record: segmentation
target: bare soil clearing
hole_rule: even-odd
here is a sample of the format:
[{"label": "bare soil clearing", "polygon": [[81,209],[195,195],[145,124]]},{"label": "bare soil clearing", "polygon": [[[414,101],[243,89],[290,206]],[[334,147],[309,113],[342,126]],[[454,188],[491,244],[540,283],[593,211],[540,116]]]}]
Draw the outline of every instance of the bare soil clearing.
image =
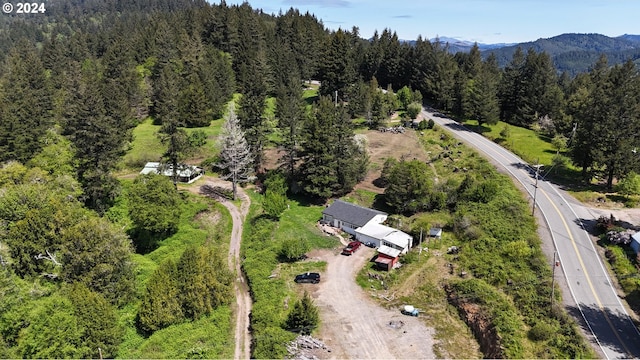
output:
[{"label": "bare soil clearing", "polygon": [[403,133],[399,133],[383,132],[375,130],[369,130],[363,134],[367,140],[367,149],[371,164],[369,172],[363,181],[356,185],[355,189],[363,189],[382,194],[385,190],[374,185],[373,181],[380,177],[385,159],[391,157],[398,159],[403,158],[407,160],[411,160],[416,159],[422,161],[427,161],[427,155],[422,146],[418,138],[418,133],[412,130],[408,130]]}]

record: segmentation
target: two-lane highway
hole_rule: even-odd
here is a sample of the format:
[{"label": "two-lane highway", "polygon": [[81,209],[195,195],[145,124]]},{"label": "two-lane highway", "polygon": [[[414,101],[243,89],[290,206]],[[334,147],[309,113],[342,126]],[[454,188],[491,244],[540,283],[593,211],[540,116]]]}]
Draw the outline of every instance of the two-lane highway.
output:
[{"label": "two-lane highway", "polygon": [[609,359],[632,358],[640,358],[640,333],[632,321],[616,292],[591,238],[583,227],[583,222],[595,220],[589,211],[574,199],[563,192],[555,185],[542,179],[538,180],[536,190],[535,170],[517,156],[491,141],[450,119],[435,116],[429,112],[423,110],[423,114],[464,142],[476,149],[498,167],[505,171],[526,190],[531,198],[535,197],[537,206],[536,210],[544,219],[551,235],[554,247],[571,296],[577,305],[574,313],[579,313],[602,353]]}]

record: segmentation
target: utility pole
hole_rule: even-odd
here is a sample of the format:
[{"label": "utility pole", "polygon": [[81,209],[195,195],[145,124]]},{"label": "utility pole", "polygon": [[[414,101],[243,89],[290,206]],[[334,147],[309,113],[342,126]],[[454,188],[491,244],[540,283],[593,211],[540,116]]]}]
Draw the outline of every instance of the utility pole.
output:
[{"label": "utility pole", "polygon": [[[537,163],[538,164],[534,165],[536,169],[535,176],[535,180],[534,191],[533,200],[532,215],[533,217],[535,213],[536,201],[538,184],[539,172],[541,165]],[[538,161],[539,163],[539,158]]]}]

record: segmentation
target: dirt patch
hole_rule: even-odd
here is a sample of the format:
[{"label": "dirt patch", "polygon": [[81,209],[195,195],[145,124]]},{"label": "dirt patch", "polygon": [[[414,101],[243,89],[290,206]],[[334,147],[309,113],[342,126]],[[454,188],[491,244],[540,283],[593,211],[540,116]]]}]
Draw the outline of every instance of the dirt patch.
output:
[{"label": "dirt patch", "polygon": [[383,193],[385,189],[374,186],[373,181],[380,177],[385,159],[391,157],[399,159],[427,161],[427,155],[418,138],[418,133],[408,129],[403,133],[399,133],[383,132],[375,130],[369,130],[363,134],[367,140],[367,150],[370,160],[370,169],[367,175],[363,181],[356,185],[355,189],[363,189],[378,193]]},{"label": "dirt patch", "polygon": [[363,247],[351,256],[340,255],[330,250],[325,250],[321,253],[313,254],[328,263],[320,284],[311,286],[310,290],[321,313],[321,324],[317,337],[325,343],[332,351],[319,357],[334,359],[350,358],[369,359],[386,358],[405,359],[434,358],[433,345],[434,330],[424,324],[424,318],[401,315],[400,309],[386,309],[381,307],[372,300],[369,295],[355,283],[356,272],[375,255],[375,250]]},{"label": "dirt patch", "polygon": [[215,227],[221,219],[221,215],[217,212],[208,210],[210,211],[205,211],[198,213],[195,217],[195,221],[200,225],[207,228]]}]

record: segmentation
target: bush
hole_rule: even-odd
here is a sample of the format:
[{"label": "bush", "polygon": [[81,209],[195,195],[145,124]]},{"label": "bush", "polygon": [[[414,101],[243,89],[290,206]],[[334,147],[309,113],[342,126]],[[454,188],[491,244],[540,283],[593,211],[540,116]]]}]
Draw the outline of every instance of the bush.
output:
[{"label": "bush", "polygon": [[550,339],[552,335],[556,332],[556,329],[551,325],[541,322],[539,322],[531,328],[528,333],[529,338],[534,341],[545,341]]},{"label": "bush", "polygon": [[287,239],[282,243],[282,247],[279,253],[281,259],[286,262],[293,262],[301,259],[309,250],[309,244],[305,241],[301,239]]},{"label": "bush", "polygon": [[416,118],[421,111],[422,109],[421,105],[417,103],[411,103],[408,107],[406,112],[408,117],[411,119],[416,119]]},{"label": "bush", "polygon": [[189,136],[189,144],[193,147],[195,148],[200,147],[205,145],[207,141],[207,135],[205,131],[201,130],[194,130]]}]

